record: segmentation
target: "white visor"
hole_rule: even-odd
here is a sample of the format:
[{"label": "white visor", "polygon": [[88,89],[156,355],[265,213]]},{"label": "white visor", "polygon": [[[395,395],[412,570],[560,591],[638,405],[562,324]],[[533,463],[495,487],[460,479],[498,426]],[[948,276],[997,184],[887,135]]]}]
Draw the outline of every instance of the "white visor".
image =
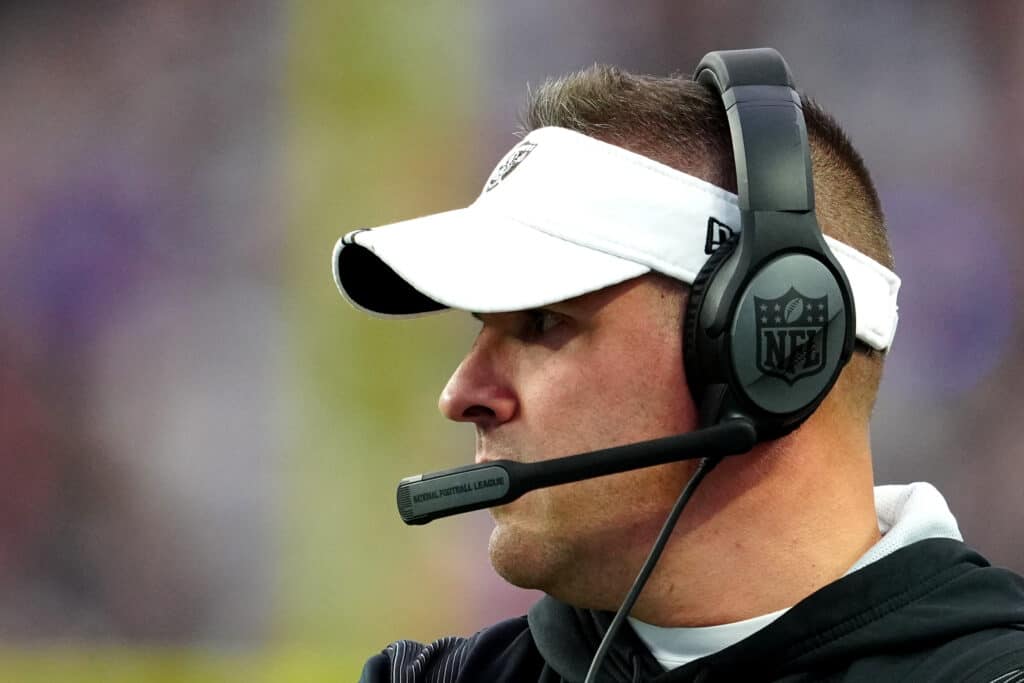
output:
[{"label": "white visor", "polygon": [[[722,237],[737,233],[741,218],[736,195],[645,157],[567,129],[549,127],[535,130],[506,154],[487,181],[479,198],[468,207],[347,234],[336,243],[333,256],[334,277],[340,291],[356,307],[380,316],[408,316],[449,308],[484,313],[531,309],[579,296],[654,271],[690,284]],[[854,293],[858,339],[879,351],[890,347],[897,324],[897,294],[901,280],[894,273],[852,247],[826,236],[826,241],[846,272]]]}]

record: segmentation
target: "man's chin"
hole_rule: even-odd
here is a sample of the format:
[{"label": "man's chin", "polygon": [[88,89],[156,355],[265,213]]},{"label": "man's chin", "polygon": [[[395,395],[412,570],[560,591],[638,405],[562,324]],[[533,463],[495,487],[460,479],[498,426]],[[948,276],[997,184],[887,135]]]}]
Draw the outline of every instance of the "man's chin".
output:
[{"label": "man's chin", "polygon": [[549,539],[530,533],[511,519],[503,520],[496,516],[496,525],[490,536],[489,547],[489,558],[496,573],[509,583],[521,588],[546,591],[552,584],[552,580],[562,568],[564,563],[559,561],[569,554],[561,549]]},{"label": "man's chin", "polygon": [[496,524],[491,534],[488,548],[490,561],[496,573],[509,583],[518,587],[530,589],[535,588],[537,582],[534,551],[523,537],[522,531],[517,529],[507,521],[507,516],[502,514],[503,507],[493,511]]}]

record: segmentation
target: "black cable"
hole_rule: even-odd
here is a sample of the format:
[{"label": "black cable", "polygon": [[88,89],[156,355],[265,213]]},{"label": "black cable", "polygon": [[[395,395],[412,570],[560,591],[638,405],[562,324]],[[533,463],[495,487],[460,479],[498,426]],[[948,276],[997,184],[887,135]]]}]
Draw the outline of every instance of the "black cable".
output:
[{"label": "black cable", "polygon": [[597,674],[605,658],[616,633],[636,602],[657,561],[662,553],[682,511],[705,476],[722,460],[721,456],[701,459],[696,470],[687,483],[668,516],[650,552],[625,599],[613,619],[606,632],[592,661],[584,683],[595,683]]}]

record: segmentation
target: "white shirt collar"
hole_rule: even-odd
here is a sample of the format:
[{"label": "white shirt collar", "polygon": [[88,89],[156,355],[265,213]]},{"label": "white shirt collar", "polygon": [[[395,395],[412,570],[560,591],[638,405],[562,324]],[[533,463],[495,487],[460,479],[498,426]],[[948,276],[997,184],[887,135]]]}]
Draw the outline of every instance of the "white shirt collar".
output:
[{"label": "white shirt collar", "polygon": [[[956,521],[941,493],[930,484],[921,482],[904,485],[875,486],[875,506],[882,538],[865,553],[846,573],[851,573],[894,552],[915,542],[929,538],[948,538],[962,540]],[[749,636],[767,626],[787,611],[788,608],[734,623],[705,627],[691,627],[667,628],[655,626],[629,617],[630,625],[662,666],[671,669],[721,650]]]}]

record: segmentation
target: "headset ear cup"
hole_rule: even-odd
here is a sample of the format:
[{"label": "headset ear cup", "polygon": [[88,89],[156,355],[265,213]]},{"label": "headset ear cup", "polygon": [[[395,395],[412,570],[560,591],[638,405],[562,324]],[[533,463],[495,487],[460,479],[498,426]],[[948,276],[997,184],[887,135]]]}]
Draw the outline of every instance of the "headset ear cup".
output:
[{"label": "headset ear cup", "polygon": [[684,367],[687,383],[695,402],[699,404],[706,381],[707,373],[703,370],[711,359],[698,359],[699,316],[709,284],[721,266],[733,252],[738,242],[738,235],[735,235],[715,249],[696,276],[690,288],[684,319],[683,340],[684,338],[683,353]]}]

